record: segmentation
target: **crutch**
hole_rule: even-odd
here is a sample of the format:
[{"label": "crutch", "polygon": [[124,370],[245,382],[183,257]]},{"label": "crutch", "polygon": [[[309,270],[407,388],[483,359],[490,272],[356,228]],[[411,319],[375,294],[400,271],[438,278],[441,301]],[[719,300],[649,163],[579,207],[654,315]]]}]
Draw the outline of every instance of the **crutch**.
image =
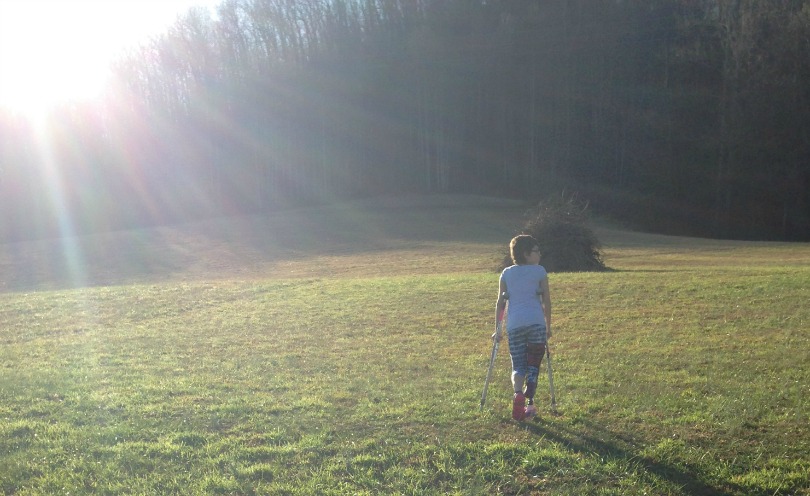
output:
[{"label": "crutch", "polygon": [[496,357],[500,342],[499,338],[501,330],[501,325],[502,321],[498,320],[496,324],[496,333],[493,337],[493,346],[490,359],[480,404],[479,411],[483,411],[483,409],[486,399],[488,387],[494,367]]},{"label": "crutch", "polygon": [[551,359],[549,348],[549,344],[546,342],[546,351],[547,367],[549,383],[551,398],[551,407],[552,411],[556,413],[557,411],[555,394],[553,380],[553,375]]},{"label": "crutch", "polygon": [[496,317],[496,330],[493,339],[493,346],[482,395],[480,403],[479,411],[483,411],[484,404],[485,404],[488,387],[494,367],[496,357],[500,342],[503,320],[504,322],[505,307],[498,310]]}]

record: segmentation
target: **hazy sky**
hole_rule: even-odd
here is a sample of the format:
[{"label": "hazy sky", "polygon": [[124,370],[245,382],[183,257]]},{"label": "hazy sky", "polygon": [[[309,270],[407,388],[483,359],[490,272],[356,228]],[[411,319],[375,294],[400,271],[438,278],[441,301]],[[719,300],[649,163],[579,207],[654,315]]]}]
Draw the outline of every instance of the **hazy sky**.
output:
[{"label": "hazy sky", "polygon": [[31,113],[58,102],[70,99],[91,97],[98,94],[105,82],[110,61],[126,47],[136,45],[163,31],[192,6],[202,6],[212,11],[222,0],[0,0],[0,105],[26,113]]}]

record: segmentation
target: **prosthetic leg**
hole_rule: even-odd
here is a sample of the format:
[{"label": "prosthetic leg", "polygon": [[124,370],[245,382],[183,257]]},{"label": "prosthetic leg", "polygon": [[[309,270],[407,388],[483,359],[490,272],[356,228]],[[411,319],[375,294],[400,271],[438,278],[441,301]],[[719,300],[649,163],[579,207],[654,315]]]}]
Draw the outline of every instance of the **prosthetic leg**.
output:
[{"label": "prosthetic leg", "polygon": [[524,418],[529,419],[537,414],[537,409],[534,405],[534,397],[538,381],[539,371],[543,356],[546,350],[546,343],[529,343],[527,351],[527,363],[528,367],[526,381],[526,389],[525,396],[528,401],[528,405],[526,406]]}]

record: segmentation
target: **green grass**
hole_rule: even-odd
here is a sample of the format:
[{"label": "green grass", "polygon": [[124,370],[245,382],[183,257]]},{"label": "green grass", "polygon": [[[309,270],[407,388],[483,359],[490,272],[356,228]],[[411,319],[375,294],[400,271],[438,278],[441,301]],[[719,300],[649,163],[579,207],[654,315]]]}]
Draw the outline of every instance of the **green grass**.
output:
[{"label": "green grass", "polygon": [[[509,356],[503,346],[484,412],[477,411],[489,354],[499,258],[514,226],[521,223],[516,209],[468,208],[389,210],[301,211],[294,217],[265,218],[144,231],[75,240],[84,254],[85,287],[70,287],[70,274],[53,262],[36,276],[5,279],[0,305],[0,494],[55,494],[720,494],[739,495],[810,494],[810,309],[810,245],[724,242],[600,230],[611,272],[550,275],[555,325],[553,348],[559,416],[543,410],[540,420],[519,424],[510,421]],[[0,265],[21,251],[34,262],[51,252],[41,242],[1,248]],[[293,227],[307,222],[323,224],[315,237]],[[120,250],[134,239],[143,240],[131,253]],[[539,402],[547,405],[546,384],[541,380]],[[119,264],[139,254],[138,265]]]}]

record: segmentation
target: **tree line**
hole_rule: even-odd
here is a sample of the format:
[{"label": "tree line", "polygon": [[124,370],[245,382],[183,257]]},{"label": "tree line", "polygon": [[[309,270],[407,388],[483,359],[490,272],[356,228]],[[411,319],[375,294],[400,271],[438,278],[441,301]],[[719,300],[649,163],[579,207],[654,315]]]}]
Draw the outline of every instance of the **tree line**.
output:
[{"label": "tree line", "polygon": [[7,239],[81,231],[156,224],[231,213],[249,213],[370,195],[447,192],[501,195],[534,200],[565,189],[589,200],[594,210],[640,225],[674,233],[754,239],[810,240],[810,1],[781,0],[224,0],[213,13],[196,7],[180,17],[168,31],[122,56],[114,66],[115,81],[105,98],[93,104],[69,105],[54,112],[46,130],[9,113],[0,115],[0,237]]}]

